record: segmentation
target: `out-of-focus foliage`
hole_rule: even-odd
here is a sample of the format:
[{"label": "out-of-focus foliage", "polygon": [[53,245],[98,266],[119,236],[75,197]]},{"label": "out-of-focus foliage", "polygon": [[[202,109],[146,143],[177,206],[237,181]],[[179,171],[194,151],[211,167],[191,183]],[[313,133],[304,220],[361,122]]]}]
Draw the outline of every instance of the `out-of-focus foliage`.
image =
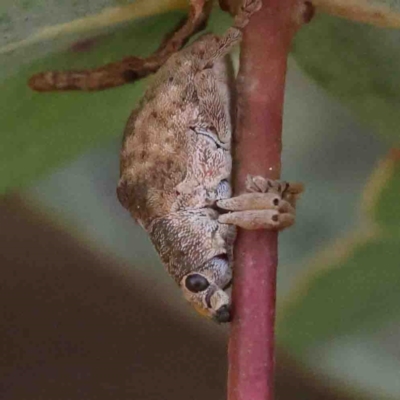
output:
[{"label": "out-of-focus foliage", "polygon": [[313,3],[318,9],[328,13],[358,21],[370,23],[384,27],[400,27],[400,0],[318,0],[314,0]]},{"label": "out-of-focus foliage", "polygon": [[399,131],[400,121],[399,107],[400,103],[400,53],[399,49],[400,37],[400,31],[396,30],[382,29],[365,24],[355,23],[326,15],[318,15],[311,23],[300,30],[294,42],[293,53],[300,66],[321,86],[351,108],[361,120],[366,122],[378,133],[384,135],[385,139],[395,143],[400,143],[400,135]]},{"label": "out-of-focus foliage", "polygon": [[156,48],[164,33],[171,29],[182,15],[178,14],[169,14],[161,17],[153,17],[130,24],[109,35],[96,37],[90,42],[79,42],[59,53],[49,55],[21,68],[17,74],[8,77],[0,83],[1,130],[0,163],[0,192],[28,183],[53,167],[74,157],[84,150],[96,145],[106,138],[117,135],[121,135],[126,121],[142,92],[144,83],[140,82],[115,89],[93,93],[70,92],[41,94],[33,92],[27,85],[27,80],[33,73],[49,69],[82,68],[104,64],[133,53],[144,56]]},{"label": "out-of-focus foliage", "polygon": [[303,355],[308,348],[335,336],[376,330],[398,317],[400,297],[399,285],[400,279],[400,209],[399,204],[400,182],[400,153],[394,150],[376,169],[364,193],[362,202],[363,214],[359,227],[351,234],[334,243],[314,258],[309,271],[298,282],[294,291],[282,308],[278,329],[279,340],[299,355]]},{"label": "out-of-focus foliage", "polygon": [[12,72],[21,65],[38,58],[50,52],[64,50],[65,46],[77,40],[82,40],[100,33],[109,33],[118,24],[128,21],[132,23],[137,19],[160,14],[177,9],[186,9],[188,4],[186,0],[94,0],[79,1],[71,0],[64,1],[50,0],[40,0],[36,1],[24,0],[15,1],[5,0],[0,3],[0,42],[1,76],[6,72]]}]

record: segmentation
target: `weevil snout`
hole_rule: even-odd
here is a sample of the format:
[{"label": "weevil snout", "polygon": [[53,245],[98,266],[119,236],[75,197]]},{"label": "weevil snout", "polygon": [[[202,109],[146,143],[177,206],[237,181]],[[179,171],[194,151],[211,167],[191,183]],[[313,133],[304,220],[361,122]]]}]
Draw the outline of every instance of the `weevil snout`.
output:
[{"label": "weevil snout", "polygon": [[230,301],[231,303],[230,295],[223,290],[228,285],[231,280],[231,274],[228,262],[224,257],[215,257],[204,265],[200,272],[193,272],[188,274],[182,279],[181,284],[185,297],[201,315],[211,318],[219,323],[225,323],[231,321]]},{"label": "weevil snout", "polygon": [[215,321],[219,323],[226,323],[231,321],[231,310],[229,306],[225,305],[218,309],[214,317]]}]

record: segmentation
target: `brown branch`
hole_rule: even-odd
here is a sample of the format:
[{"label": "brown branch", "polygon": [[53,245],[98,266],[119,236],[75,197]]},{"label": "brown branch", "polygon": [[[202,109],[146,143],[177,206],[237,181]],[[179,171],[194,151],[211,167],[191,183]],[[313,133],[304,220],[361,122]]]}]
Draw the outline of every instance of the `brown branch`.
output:
[{"label": "brown branch", "polygon": [[[311,18],[311,5],[300,0],[264,0],[263,8],[252,19],[244,31],[238,79],[238,108],[236,142],[236,193],[243,192],[247,174],[260,175],[273,179],[279,179],[281,164],[281,151],[282,113],[287,59],[292,39],[302,22]],[[277,233],[264,231],[240,231],[235,246],[235,271],[233,293],[233,318],[229,348],[228,400],[273,400],[274,360],[274,334],[277,256]]]},{"label": "brown branch", "polygon": [[179,23],[171,33],[164,39],[157,51],[147,58],[142,58],[134,56],[127,57],[119,61],[107,64],[97,68],[81,70],[55,71],[46,71],[33,75],[29,80],[28,84],[34,91],[54,91],[77,90],[94,91],[106,89],[122,85],[133,82],[157,71],[167,60],[170,56],[182,48],[191,36],[204,28],[207,22],[211,9],[211,0],[190,0],[190,11],[188,16],[184,23]]}]

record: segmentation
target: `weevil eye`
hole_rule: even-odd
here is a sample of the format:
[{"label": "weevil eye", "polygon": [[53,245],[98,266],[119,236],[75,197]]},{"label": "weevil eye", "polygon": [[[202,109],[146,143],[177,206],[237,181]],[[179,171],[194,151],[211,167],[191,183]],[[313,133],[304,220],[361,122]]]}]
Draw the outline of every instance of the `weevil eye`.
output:
[{"label": "weevil eye", "polygon": [[207,279],[203,276],[198,274],[191,274],[186,278],[185,283],[186,288],[190,291],[194,293],[197,293],[203,291],[208,288],[210,284],[209,283]]}]

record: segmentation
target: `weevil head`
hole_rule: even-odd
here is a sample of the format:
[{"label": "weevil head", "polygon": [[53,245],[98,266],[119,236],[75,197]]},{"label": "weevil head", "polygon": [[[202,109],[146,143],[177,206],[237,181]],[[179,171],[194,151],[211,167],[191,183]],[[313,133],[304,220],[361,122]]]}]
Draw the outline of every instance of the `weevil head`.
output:
[{"label": "weevil head", "polygon": [[206,262],[199,271],[189,273],[183,277],[180,284],[185,297],[194,307],[200,315],[210,318],[219,323],[223,323],[230,322],[231,318],[231,299],[229,294],[225,291],[230,284],[231,280],[230,268],[226,256],[217,256]]},{"label": "weevil head", "polygon": [[235,230],[229,225],[217,223],[218,213],[212,209],[202,209],[200,210],[180,212],[155,220],[149,230],[150,236],[160,257],[168,272],[181,288],[185,298],[203,315],[211,318],[218,322],[228,322],[230,318],[230,296],[226,291],[230,284],[232,277],[232,251],[235,234]]}]

